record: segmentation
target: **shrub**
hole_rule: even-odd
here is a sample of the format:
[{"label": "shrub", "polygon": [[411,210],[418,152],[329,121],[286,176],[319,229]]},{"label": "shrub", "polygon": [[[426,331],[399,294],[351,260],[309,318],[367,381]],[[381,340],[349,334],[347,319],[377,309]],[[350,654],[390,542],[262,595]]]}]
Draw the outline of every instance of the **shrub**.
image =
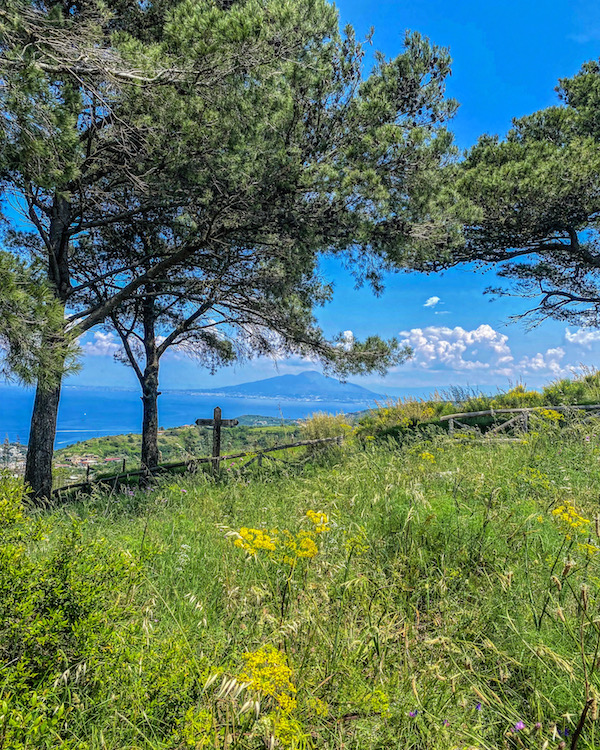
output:
[{"label": "shrub", "polygon": [[76,684],[79,695],[92,695],[96,687],[94,665],[102,651],[109,648],[114,626],[120,615],[112,593],[138,573],[131,556],[111,550],[103,540],[83,542],[81,524],[75,523],[56,540],[52,555],[40,559],[33,553],[35,546],[50,530],[25,514],[23,483],[6,474],[0,475],[0,662],[4,665],[0,706],[0,734],[4,747],[19,750],[23,748],[80,747],[64,737],[70,713],[63,708],[69,701],[71,685]]},{"label": "shrub", "polygon": [[341,413],[334,415],[323,412],[315,412],[308,419],[304,420],[300,423],[300,429],[301,439],[306,440],[314,440],[342,436],[349,436],[352,432],[352,427],[347,423],[345,415]]},{"label": "shrub", "polygon": [[361,437],[367,439],[373,436],[385,435],[398,438],[413,431],[421,425],[434,425],[439,424],[439,417],[447,413],[452,413],[455,407],[450,403],[439,400],[429,399],[431,400],[408,398],[395,401],[388,401],[385,406],[370,411],[360,419],[357,434]]}]

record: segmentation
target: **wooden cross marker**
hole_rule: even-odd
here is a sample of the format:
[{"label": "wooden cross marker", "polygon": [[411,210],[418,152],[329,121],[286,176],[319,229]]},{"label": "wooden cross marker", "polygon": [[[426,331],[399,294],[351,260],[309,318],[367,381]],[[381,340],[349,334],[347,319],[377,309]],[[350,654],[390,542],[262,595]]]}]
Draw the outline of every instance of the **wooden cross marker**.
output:
[{"label": "wooden cross marker", "polygon": [[195,423],[198,426],[206,426],[213,427],[213,450],[212,454],[213,458],[212,466],[214,470],[218,469],[221,449],[221,427],[232,427],[238,425],[238,420],[234,419],[221,419],[221,407],[214,408],[214,417],[211,419],[198,418]]}]

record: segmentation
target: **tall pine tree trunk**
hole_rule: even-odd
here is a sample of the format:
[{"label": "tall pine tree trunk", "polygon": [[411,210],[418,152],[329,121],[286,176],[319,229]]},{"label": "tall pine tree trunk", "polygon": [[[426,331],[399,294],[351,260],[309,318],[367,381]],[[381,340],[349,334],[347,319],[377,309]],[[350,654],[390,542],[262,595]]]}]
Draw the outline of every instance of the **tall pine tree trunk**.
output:
[{"label": "tall pine tree trunk", "polygon": [[52,463],[58,411],[61,389],[61,383],[59,382],[53,386],[43,386],[38,384],[31,423],[26,460],[25,481],[30,488],[32,496],[36,499],[50,499],[52,488]]},{"label": "tall pine tree trunk", "polygon": [[[31,494],[35,499],[50,499],[52,486],[52,463],[62,377],[57,366],[57,373],[53,383],[49,385],[47,374],[42,374],[38,381],[29,435],[25,474],[25,480],[29,486]],[[71,207],[65,198],[57,196],[54,201],[48,235],[49,256],[48,277],[58,299],[65,304],[70,292],[70,274],[68,264],[69,228]]]},{"label": "tall pine tree trunk", "polygon": [[150,469],[156,467],[159,461],[158,436],[158,387],[158,360],[155,366],[145,368],[144,375],[142,400],[143,406],[142,438],[141,453],[141,463],[143,468]]},{"label": "tall pine tree trunk", "polygon": [[159,359],[155,327],[157,313],[154,299],[150,297],[143,301],[144,344],[146,365],[143,373],[142,382],[143,419],[142,428],[141,463],[143,469],[150,469],[157,466],[159,461],[158,438],[158,411]]}]

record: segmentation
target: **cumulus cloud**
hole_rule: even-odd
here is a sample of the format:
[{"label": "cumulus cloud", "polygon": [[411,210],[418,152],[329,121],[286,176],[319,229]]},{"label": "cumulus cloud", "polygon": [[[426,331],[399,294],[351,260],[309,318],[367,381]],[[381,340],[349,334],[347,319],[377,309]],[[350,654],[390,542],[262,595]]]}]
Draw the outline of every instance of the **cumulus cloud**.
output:
[{"label": "cumulus cloud", "polygon": [[544,378],[551,376],[562,376],[570,372],[569,366],[564,360],[568,357],[564,347],[553,347],[541,352],[523,356],[517,362],[509,345],[508,336],[497,331],[489,324],[483,324],[471,330],[460,327],[431,326],[423,328],[416,328],[400,332],[401,344],[411,346],[414,354],[411,364],[413,368],[433,373],[445,371],[465,376],[482,378],[487,381],[497,377],[516,378],[529,375]]},{"label": "cumulus cloud", "polygon": [[549,348],[544,354],[538,353],[531,357],[525,356],[519,361],[518,368],[523,374],[542,372],[549,372],[555,375],[561,375],[568,371],[561,363],[565,356],[565,350],[560,346],[555,348]]},{"label": "cumulus cloud", "polygon": [[94,356],[99,356],[114,355],[121,348],[115,336],[112,332],[105,332],[99,331],[94,333],[93,340],[87,342],[82,345],[82,350],[85,355]]},{"label": "cumulus cloud", "polygon": [[427,299],[423,306],[426,307],[434,307],[440,302],[440,298],[437,296],[432,296]]},{"label": "cumulus cloud", "polygon": [[482,324],[477,329],[467,330],[459,326],[452,328],[440,326],[430,326],[422,329],[418,328],[400,332],[402,345],[409,345],[414,351],[413,364],[424,369],[442,369],[460,371],[493,369],[498,375],[512,375],[513,356],[507,342],[509,337],[496,331],[490,325]]},{"label": "cumulus cloud", "polygon": [[571,343],[590,349],[595,342],[600,342],[600,331],[581,328],[579,328],[572,332],[568,327],[565,331],[565,338],[567,342]]}]

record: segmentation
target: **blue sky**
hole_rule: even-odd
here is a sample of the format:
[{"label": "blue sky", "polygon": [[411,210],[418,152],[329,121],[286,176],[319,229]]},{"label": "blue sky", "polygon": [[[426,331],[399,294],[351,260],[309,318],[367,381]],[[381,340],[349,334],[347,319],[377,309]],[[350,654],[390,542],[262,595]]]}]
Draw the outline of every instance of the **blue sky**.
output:
[{"label": "blue sky", "polygon": [[[482,291],[496,280],[493,271],[482,273],[459,268],[441,275],[398,274],[388,277],[385,294],[375,299],[368,289],[355,290],[353,280],[331,259],[322,263],[323,274],[334,281],[335,299],[317,314],[326,334],[349,330],[360,337],[375,333],[385,337],[395,336],[414,346],[414,361],[392,370],[385,379],[375,376],[351,379],[380,391],[422,386],[443,387],[451,384],[497,386],[522,381],[534,387],[583,365],[600,364],[600,332],[566,327],[550,321],[527,333],[522,324],[510,324],[509,317],[526,309],[525,301],[508,297],[492,302]],[[513,119],[557,102],[554,89],[559,78],[574,75],[585,60],[600,57],[600,5],[592,0],[549,0],[542,2],[507,0],[493,2],[426,0],[378,0],[376,4],[362,0],[338,0],[342,23],[351,23],[361,38],[374,26],[373,46],[391,57],[400,51],[405,29],[418,30],[437,44],[449,47],[454,62],[447,92],[461,104],[452,126],[457,146],[465,150],[483,133],[505,134]],[[314,363],[295,360],[274,362],[262,360],[221,370],[214,376],[175,352],[163,358],[162,389],[212,387],[316,368]],[[72,384],[137,385],[132,372],[111,359],[117,345],[106,332],[96,331],[85,339],[83,369],[69,380]]]}]

